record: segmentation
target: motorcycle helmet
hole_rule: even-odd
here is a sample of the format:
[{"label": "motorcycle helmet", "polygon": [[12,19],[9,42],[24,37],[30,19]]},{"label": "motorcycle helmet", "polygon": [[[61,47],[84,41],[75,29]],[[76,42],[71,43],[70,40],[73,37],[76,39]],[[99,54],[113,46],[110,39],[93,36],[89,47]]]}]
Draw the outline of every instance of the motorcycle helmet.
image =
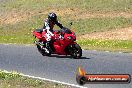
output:
[{"label": "motorcycle helmet", "polygon": [[52,12],[53,13],[49,13],[48,15],[48,19],[51,21],[54,21],[54,23],[57,19],[57,15],[56,14]]}]

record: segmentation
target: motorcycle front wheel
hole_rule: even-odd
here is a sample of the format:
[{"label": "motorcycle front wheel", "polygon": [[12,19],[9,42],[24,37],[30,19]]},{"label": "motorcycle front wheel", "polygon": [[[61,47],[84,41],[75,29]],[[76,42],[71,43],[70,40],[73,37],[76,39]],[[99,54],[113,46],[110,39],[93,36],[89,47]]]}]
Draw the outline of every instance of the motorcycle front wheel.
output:
[{"label": "motorcycle front wheel", "polygon": [[82,50],[80,46],[77,44],[73,44],[75,45],[72,45],[71,51],[71,55],[74,59],[78,59],[81,58],[82,54]]}]

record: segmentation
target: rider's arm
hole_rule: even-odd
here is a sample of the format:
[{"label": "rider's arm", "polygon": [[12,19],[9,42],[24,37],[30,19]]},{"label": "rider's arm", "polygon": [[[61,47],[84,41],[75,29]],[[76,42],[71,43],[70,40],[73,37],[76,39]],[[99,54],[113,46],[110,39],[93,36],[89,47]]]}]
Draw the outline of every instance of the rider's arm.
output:
[{"label": "rider's arm", "polygon": [[57,21],[54,23],[62,29],[63,27],[61,23]]},{"label": "rider's arm", "polygon": [[50,28],[48,20],[46,19],[44,22],[43,30],[44,29],[45,29],[49,30]]},{"label": "rider's arm", "polygon": [[45,29],[50,30],[50,27],[48,22],[45,22]]}]

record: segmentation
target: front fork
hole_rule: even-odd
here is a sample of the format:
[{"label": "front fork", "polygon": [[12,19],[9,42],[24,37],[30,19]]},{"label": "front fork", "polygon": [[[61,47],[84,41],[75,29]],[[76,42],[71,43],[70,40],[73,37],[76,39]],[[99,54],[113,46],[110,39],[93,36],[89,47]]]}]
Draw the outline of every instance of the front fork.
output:
[{"label": "front fork", "polygon": [[65,52],[69,52],[67,53],[71,54],[73,53],[74,46],[76,43],[77,42],[73,42],[69,44],[65,50],[67,51]]}]

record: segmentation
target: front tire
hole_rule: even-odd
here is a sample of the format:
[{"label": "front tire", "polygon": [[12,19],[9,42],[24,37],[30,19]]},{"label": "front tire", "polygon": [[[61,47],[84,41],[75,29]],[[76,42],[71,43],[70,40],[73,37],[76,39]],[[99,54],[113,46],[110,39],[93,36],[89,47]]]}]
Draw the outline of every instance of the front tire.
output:
[{"label": "front tire", "polygon": [[78,44],[73,44],[75,45],[72,45],[71,55],[74,59],[78,59],[81,58],[82,54],[82,50],[80,46]]}]

